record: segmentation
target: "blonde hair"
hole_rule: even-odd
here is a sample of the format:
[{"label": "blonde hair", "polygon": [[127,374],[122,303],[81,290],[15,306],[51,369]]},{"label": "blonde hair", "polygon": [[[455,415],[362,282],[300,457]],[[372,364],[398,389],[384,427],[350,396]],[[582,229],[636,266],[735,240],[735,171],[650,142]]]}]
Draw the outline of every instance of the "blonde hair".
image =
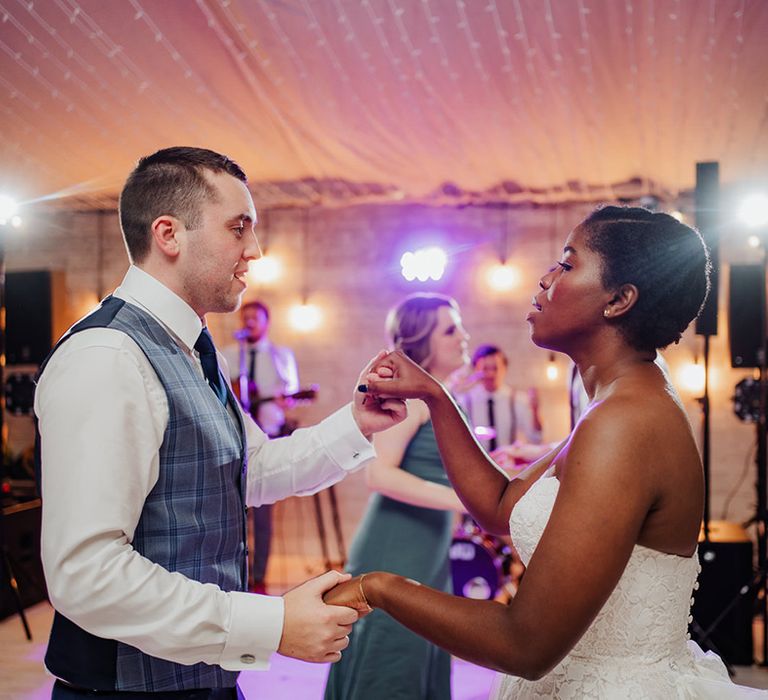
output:
[{"label": "blonde hair", "polygon": [[401,350],[411,359],[422,367],[426,367],[431,359],[430,337],[437,324],[437,312],[440,307],[447,306],[459,312],[459,306],[454,299],[446,295],[434,293],[417,293],[407,297],[388,313],[385,325],[387,334],[393,347]]}]

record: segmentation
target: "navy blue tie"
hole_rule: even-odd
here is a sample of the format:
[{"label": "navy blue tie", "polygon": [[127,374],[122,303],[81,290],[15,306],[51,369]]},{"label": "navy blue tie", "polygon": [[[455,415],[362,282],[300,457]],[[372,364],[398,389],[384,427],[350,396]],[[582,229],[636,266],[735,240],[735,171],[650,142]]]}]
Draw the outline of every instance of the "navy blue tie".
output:
[{"label": "navy blue tie", "polygon": [[217,397],[222,404],[226,406],[227,398],[227,390],[218,368],[215,348],[211,337],[207,328],[203,328],[194,346],[194,348],[199,354],[205,377]]},{"label": "navy blue tie", "polygon": [[492,437],[490,438],[488,447],[490,452],[497,449],[497,438],[495,422],[494,400],[492,396],[487,399],[488,417],[489,427],[494,430]]}]

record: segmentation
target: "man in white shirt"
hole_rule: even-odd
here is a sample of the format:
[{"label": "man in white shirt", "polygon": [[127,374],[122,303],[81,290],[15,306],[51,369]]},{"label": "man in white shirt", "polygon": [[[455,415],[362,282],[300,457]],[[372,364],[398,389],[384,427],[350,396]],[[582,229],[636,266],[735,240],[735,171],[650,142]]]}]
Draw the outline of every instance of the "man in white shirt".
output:
[{"label": "man in white shirt", "polygon": [[525,393],[515,390],[505,383],[508,365],[507,357],[500,348],[494,345],[481,345],[475,351],[472,357],[473,374],[471,379],[474,383],[463,387],[457,399],[464,409],[480,443],[491,453],[504,457],[497,451],[512,446],[522,457],[527,446],[533,445],[537,446],[533,451],[538,454],[542,439],[542,427],[538,412],[538,396],[534,388]]},{"label": "man in white shirt", "polygon": [[[285,396],[299,390],[298,370],[294,354],[290,348],[276,345],[269,340],[270,315],[268,307],[258,300],[243,303],[240,309],[242,327],[235,335],[239,342],[225,346],[222,353],[227,361],[232,385],[238,387],[241,404],[267,435],[274,438],[286,433]],[[271,503],[249,509],[249,523],[252,533],[253,546],[249,566],[249,591],[265,594],[265,579],[270,549],[272,530]]]},{"label": "man in white shirt", "polygon": [[117,291],[67,333],[43,365],[35,398],[43,499],[42,558],[50,599],[56,610],[45,665],[57,678],[53,698],[100,697],[224,699],[240,697],[236,682],[239,670],[267,669],[273,652],[317,662],[338,660],[357,613],[322,603],[322,594],[345,577],[330,571],[277,598],[243,593],[246,584],[245,506],[269,503],[292,494],[310,494],[335,482],[373,456],[369,435],[401,421],[405,411],[401,401],[370,402],[361,395],[318,425],[273,442],[241,410],[221,372],[205,321],[206,313],[235,311],[244,292],[248,262],[260,254],[253,228],[257,216],[243,171],[227,157],[201,148],[168,148],[142,159],[129,177],[120,198],[120,222],[132,265]]},{"label": "man in white shirt", "polygon": [[[282,434],[285,423],[284,396],[299,391],[298,369],[293,351],[287,347],[275,345],[269,338],[270,314],[268,307],[259,300],[245,302],[240,308],[241,329],[234,333],[239,342],[225,346],[222,352],[227,362],[232,383],[238,387],[243,405],[256,398],[260,400],[257,406],[252,407],[251,413],[253,418],[267,435],[274,438]],[[249,394],[244,397],[247,389]]]}]

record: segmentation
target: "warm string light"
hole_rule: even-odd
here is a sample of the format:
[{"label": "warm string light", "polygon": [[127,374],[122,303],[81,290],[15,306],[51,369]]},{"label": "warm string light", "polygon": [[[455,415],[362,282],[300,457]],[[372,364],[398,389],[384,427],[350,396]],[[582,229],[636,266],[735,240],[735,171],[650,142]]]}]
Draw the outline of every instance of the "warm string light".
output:
[{"label": "warm string light", "polygon": [[498,264],[490,268],[488,272],[488,282],[491,288],[498,292],[505,292],[513,290],[519,286],[521,277],[517,267],[507,262],[508,263]]},{"label": "warm string light", "polygon": [[318,328],[322,319],[322,315],[318,306],[305,302],[291,307],[289,314],[289,320],[293,328],[300,332],[310,332]]},{"label": "warm string light", "polygon": [[[441,145],[445,134],[458,134],[461,143],[472,125],[461,119],[445,119],[458,106],[475,103],[474,85],[485,82],[488,104],[476,104],[490,118],[488,133],[493,138],[504,131],[526,134],[526,138],[511,142],[525,167],[535,159],[540,181],[528,185],[572,181],[575,188],[547,185],[541,199],[555,200],[586,191],[584,182],[567,161],[572,157],[594,164],[590,182],[604,183],[609,162],[601,153],[599,136],[607,133],[600,83],[592,67],[606,63],[598,42],[607,27],[626,44],[625,91],[634,113],[639,102],[646,106],[652,76],[658,76],[661,94],[667,94],[665,71],[684,81],[686,48],[696,57],[708,102],[716,103],[718,83],[724,83],[725,107],[719,119],[710,119],[701,141],[721,144],[725,155],[740,151],[743,130],[736,116],[749,112],[740,77],[750,75],[751,42],[743,27],[751,27],[750,5],[723,10],[713,1],[704,12],[676,0],[660,15],[658,5],[628,0],[617,7],[610,24],[603,21],[604,6],[593,1],[525,3],[488,0],[480,7],[462,0],[446,3],[435,0],[346,3],[333,0],[331,12],[319,12],[311,0],[296,0],[300,17],[266,0],[242,4],[225,0],[197,0],[193,5],[206,21],[209,39],[229,53],[243,79],[265,105],[271,119],[246,121],[241,110],[227,108],[189,61],[192,49],[177,38],[167,19],[145,0],[126,0],[125,27],[117,27],[81,0],[53,3],[58,13],[40,11],[41,3],[25,2],[4,8],[4,22],[18,34],[18,43],[10,31],[2,40],[6,55],[28,74],[34,93],[7,71],[0,84],[12,98],[4,106],[9,121],[25,120],[28,109],[47,110],[45,98],[62,114],[71,108],[88,126],[98,125],[97,144],[117,130],[136,134],[139,114],[122,87],[130,82],[143,98],[151,98],[173,116],[182,116],[182,104],[167,97],[142,60],[136,59],[134,37],[157,47],[156,57],[170,68],[164,75],[186,85],[225,127],[233,127],[251,143],[263,133],[260,121],[274,122],[302,163],[315,157],[319,164],[309,175],[318,178],[330,168],[313,146],[298,139],[291,115],[299,113],[274,95],[298,92],[313,106],[325,95],[332,110],[316,123],[325,124],[336,114],[374,125],[393,164],[405,160],[421,132],[387,133],[397,100],[372,100],[394,82],[394,97],[405,96],[400,108],[424,115],[424,102],[435,105],[434,119],[422,119],[413,129],[429,128]],[[642,164],[667,136],[664,120],[647,119],[637,113],[637,145],[629,156]],[[574,129],[557,131],[544,119],[531,122],[527,115],[548,110],[571,118]],[[210,118],[178,119],[185,133],[208,139]],[[668,95],[669,111],[674,117],[685,116],[690,93],[680,90]],[[588,116],[576,99],[569,65],[575,67],[587,96]],[[309,64],[305,46],[316,47],[327,73]],[[686,162],[684,140],[676,140],[672,169]],[[482,150],[482,163],[507,157],[502,147]],[[644,189],[664,178],[641,167]],[[3,141],[28,139],[32,131],[7,130]],[[342,99],[327,91],[330,77],[344,86]],[[67,43],[63,37],[75,36],[57,26],[62,19],[81,34]],[[356,144],[348,150],[363,161],[371,154]],[[86,89],[104,99],[83,101],[80,93]],[[350,68],[347,52],[360,57],[359,68]],[[98,149],[84,148],[77,158],[88,160]],[[468,141],[482,148],[484,136],[473,134]],[[687,32],[692,11],[696,13],[696,32]],[[728,71],[728,79],[718,80],[717,65]],[[62,125],[63,142],[77,141]],[[277,198],[283,186],[267,183]],[[336,186],[356,196],[343,180]],[[40,130],[38,140],[54,141]],[[728,130],[723,135],[713,132],[719,125]],[[668,67],[658,57],[671,55]],[[386,167],[379,180],[388,182]],[[442,79],[451,90],[441,92]],[[117,80],[103,79],[114,72]]]},{"label": "warm string light", "polygon": [[250,262],[248,266],[248,273],[249,281],[254,284],[270,284],[276,281],[280,278],[282,271],[282,265],[280,260],[273,255],[265,253],[258,259]]},{"label": "warm string light", "polygon": [[546,376],[549,382],[553,382],[557,380],[559,376],[559,369],[557,365],[556,360],[554,353],[550,353],[546,369]]},{"label": "warm string light", "polygon": [[686,391],[696,395],[702,394],[704,390],[705,380],[705,371],[703,365],[697,356],[693,361],[683,364],[679,371],[678,378],[680,386]]},{"label": "warm string light", "polygon": [[309,293],[307,277],[309,269],[310,252],[309,247],[311,220],[309,209],[303,211],[303,224],[301,234],[302,238],[301,303],[292,306],[289,312],[289,322],[294,329],[303,333],[314,331],[319,327],[322,320],[322,315],[318,306],[309,302]]}]

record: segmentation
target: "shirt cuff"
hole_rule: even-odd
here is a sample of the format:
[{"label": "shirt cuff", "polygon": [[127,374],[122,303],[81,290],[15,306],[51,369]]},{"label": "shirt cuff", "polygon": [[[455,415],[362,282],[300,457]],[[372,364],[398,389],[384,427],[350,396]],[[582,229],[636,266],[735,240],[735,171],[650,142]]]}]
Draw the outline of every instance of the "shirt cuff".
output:
[{"label": "shirt cuff", "polygon": [[269,669],[271,657],[278,649],[282,635],[284,616],[284,602],[281,596],[266,596],[240,592],[230,592],[231,606],[231,616],[229,632],[219,664],[224,669],[230,671],[256,670],[264,671]]},{"label": "shirt cuff", "polygon": [[352,414],[352,404],[350,403],[335,412],[318,424],[318,428],[322,431],[322,439],[329,458],[343,470],[351,472],[356,470],[370,459],[374,458],[376,454],[372,444],[361,432]]}]

